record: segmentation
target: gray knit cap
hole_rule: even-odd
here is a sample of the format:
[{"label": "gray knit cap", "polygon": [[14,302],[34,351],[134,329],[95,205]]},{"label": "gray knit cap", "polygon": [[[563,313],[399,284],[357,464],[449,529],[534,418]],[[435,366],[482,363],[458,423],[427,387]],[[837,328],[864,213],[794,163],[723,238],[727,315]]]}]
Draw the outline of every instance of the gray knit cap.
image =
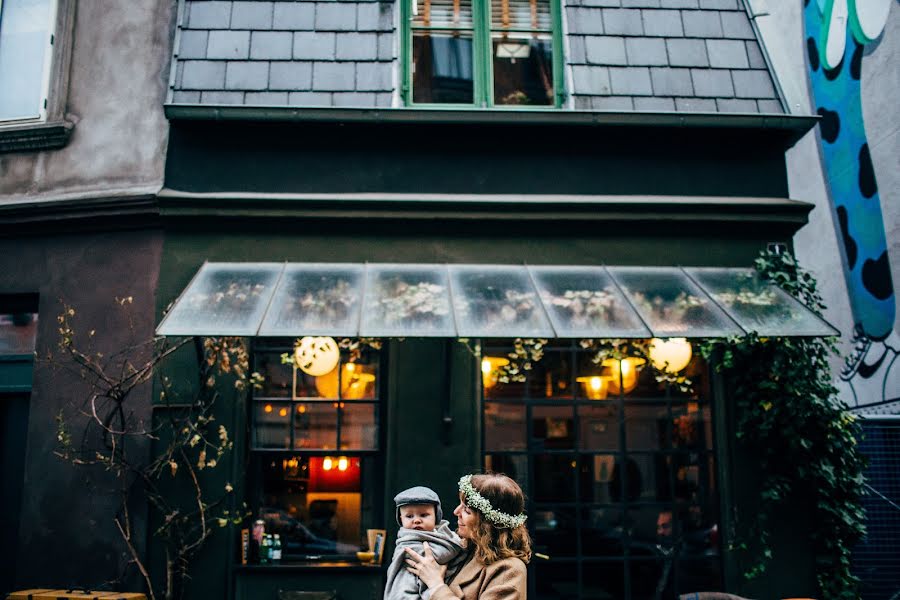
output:
[{"label": "gray knit cap", "polygon": [[400,509],[402,506],[416,504],[431,504],[435,505],[435,509],[436,525],[440,524],[443,518],[440,498],[432,489],[422,486],[416,486],[398,493],[394,498],[396,509],[396,519],[398,525],[402,525],[400,518]]}]

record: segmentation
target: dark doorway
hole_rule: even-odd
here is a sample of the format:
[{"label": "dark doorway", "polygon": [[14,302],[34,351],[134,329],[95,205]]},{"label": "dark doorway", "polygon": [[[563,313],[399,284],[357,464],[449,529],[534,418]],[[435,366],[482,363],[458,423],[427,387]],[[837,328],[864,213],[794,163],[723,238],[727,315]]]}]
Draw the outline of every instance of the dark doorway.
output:
[{"label": "dark doorway", "polygon": [[24,470],[29,404],[29,394],[0,394],[0,479],[4,483],[0,488],[0,547],[7,549],[7,559],[0,561],[0,596],[4,596],[13,589],[16,565],[18,532],[20,519],[21,502],[24,480]]}]

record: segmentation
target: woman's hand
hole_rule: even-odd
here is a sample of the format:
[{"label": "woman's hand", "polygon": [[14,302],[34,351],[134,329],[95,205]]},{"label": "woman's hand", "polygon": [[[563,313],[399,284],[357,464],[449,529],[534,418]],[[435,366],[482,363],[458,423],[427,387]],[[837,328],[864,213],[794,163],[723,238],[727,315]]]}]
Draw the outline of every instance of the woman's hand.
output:
[{"label": "woman's hand", "polygon": [[429,589],[433,589],[444,584],[444,578],[447,568],[445,565],[439,565],[434,558],[433,554],[428,542],[423,542],[424,556],[420,555],[411,549],[407,548],[404,550],[407,554],[406,558],[407,570],[417,576]]}]

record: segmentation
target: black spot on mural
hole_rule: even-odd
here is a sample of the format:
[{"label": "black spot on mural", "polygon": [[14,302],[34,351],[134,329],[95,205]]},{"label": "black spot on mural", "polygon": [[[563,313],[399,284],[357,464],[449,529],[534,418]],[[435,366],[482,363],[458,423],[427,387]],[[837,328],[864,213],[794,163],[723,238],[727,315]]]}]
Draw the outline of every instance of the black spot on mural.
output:
[{"label": "black spot on mural", "polygon": [[859,187],[862,194],[865,198],[871,198],[877,191],[877,184],[869,150],[867,142],[862,145],[859,154]]},{"label": "black spot on mural", "polygon": [[840,131],[840,118],[837,112],[820,107],[817,112],[822,118],[819,125],[822,137],[827,143],[833,143],[838,138]]},{"label": "black spot on mural", "polygon": [[843,62],[843,56],[841,62],[835,67],[831,69],[824,69],[824,74],[827,80],[832,81],[836,80],[841,74],[844,65]]},{"label": "black spot on mural", "polygon": [[863,54],[863,46],[856,42],[855,42],[855,48],[851,58],[850,67],[850,77],[856,80],[859,80],[861,76],[861,66]]},{"label": "black spot on mural", "polygon": [[867,259],[864,263],[862,269],[862,283],[866,290],[876,298],[880,300],[885,300],[889,298],[893,295],[892,284],[888,260],[887,253],[885,250],[877,260]]},{"label": "black spot on mural", "polygon": [[812,71],[817,71],[820,63],[819,59],[819,55],[815,39],[812,36],[807,39],[807,48],[809,63]]},{"label": "black spot on mural", "polygon": [[839,206],[836,210],[838,218],[842,240],[846,255],[849,271],[854,269],[857,258],[857,245],[855,241],[849,233],[848,222],[848,215],[845,207]]}]

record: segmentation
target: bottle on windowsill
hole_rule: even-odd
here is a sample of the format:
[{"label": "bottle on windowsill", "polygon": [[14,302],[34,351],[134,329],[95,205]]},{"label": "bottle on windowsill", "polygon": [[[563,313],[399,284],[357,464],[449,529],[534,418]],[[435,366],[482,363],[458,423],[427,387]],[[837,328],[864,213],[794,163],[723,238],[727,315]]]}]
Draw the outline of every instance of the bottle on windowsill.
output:
[{"label": "bottle on windowsill", "polygon": [[259,555],[260,561],[259,559],[260,564],[268,564],[271,562],[272,554],[272,543],[270,534],[264,534],[261,542]]},{"label": "bottle on windowsill", "polygon": [[280,534],[275,534],[274,537],[272,549],[272,563],[280,563],[282,556],[282,543],[280,538]]}]

